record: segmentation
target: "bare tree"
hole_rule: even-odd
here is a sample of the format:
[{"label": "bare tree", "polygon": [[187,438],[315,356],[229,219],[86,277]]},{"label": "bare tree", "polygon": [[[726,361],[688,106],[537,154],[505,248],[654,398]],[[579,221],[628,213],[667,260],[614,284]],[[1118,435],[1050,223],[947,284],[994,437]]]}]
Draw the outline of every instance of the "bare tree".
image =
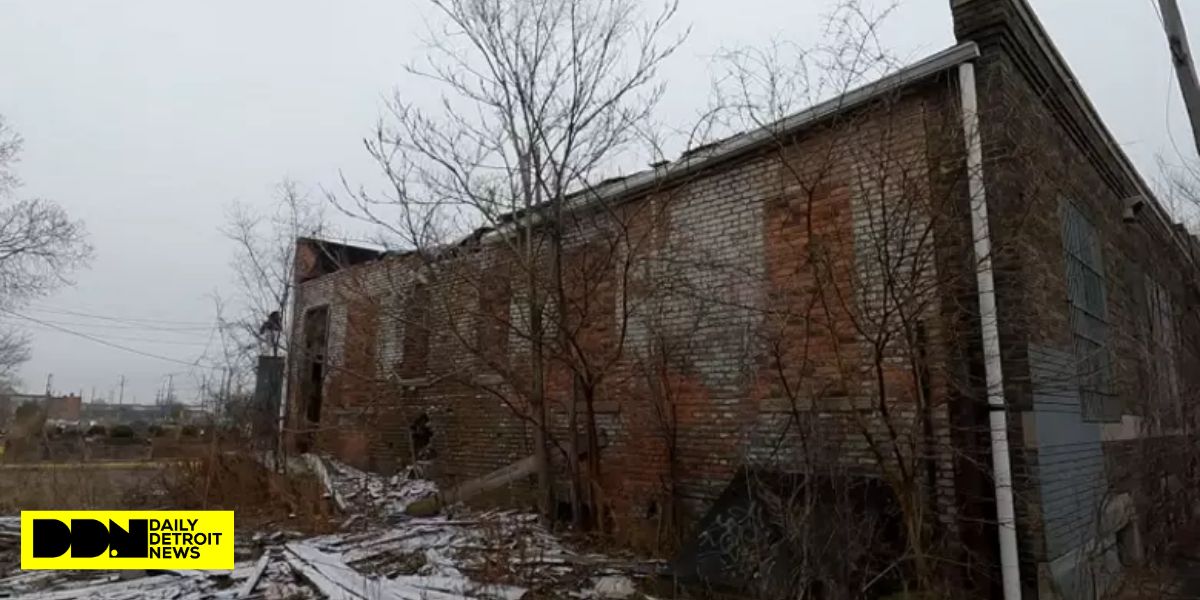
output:
[{"label": "bare tree", "polygon": [[[957,433],[949,416],[952,397],[979,397],[979,383],[953,367],[967,361],[978,332],[978,308],[967,301],[982,263],[995,260],[998,271],[1014,263],[996,258],[1017,248],[1033,198],[1061,197],[1064,180],[1049,150],[1037,146],[1037,127],[1051,127],[1028,118],[1006,130],[989,131],[990,140],[1006,151],[992,166],[1001,177],[1021,174],[1013,208],[1003,213],[991,256],[973,256],[962,184],[970,174],[961,160],[964,134],[957,103],[913,100],[920,92],[883,89],[866,105],[839,106],[850,89],[892,71],[899,64],[880,47],[876,32],[887,11],[868,12],[855,2],[842,2],[830,18],[830,37],[811,49],[780,44],[767,48],[726,52],[716,94],[723,121],[770,138],[769,154],[779,172],[778,197],[766,200],[765,219],[780,231],[767,266],[769,276],[773,301],[757,308],[756,343],[763,348],[764,388],[780,416],[774,452],[751,458],[748,468],[777,469],[781,463],[808,476],[797,481],[801,491],[775,495],[786,513],[819,517],[783,521],[791,552],[805,557],[794,575],[802,590],[818,583],[829,597],[857,597],[889,574],[921,592],[955,594],[941,575],[945,565],[963,561],[941,519],[955,508],[936,485],[963,462],[978,462],[981,456],[961,455],[951,440]],[[868,516],[845,509],[822,514],[819,499],[857,496],[868,480],[887,498],[889,507]],[[798,136],[785,127],[796,102],[828,99],[834,116]],[[857,572],[830,570],[829,552],[864,552],[848,561],[871,567]],[[995,102],[993,122],[1009,122],[1001,112],[1017,103]],[[893,527],[900,532],[885,543],[876,537]],[[752,564],[765,559],[761,549],[751,548]]]},{"label": "bare tree", "polygon": [[[583,352],[573,341],[564,256],[570,234],[567,215],[577,206],[597,199],[590,186],[645,137],[662,90],[657,68],[678,46],[680,39],[668,37],[667,30],[678,4],[670,0],[648,18],[633,0],[432,0],[443,27],[430,32],[428,63],[411,67],[410,73],[444,92],[438,112],[424,111],[398,95],[389,105],[390,119],[379,127],[366,146],[390,180],[387,194],[352,193],[352,201],[340,204],[348,213],[382,227],[399,247],[412,250],[430,266],[447,256],[448,250],[470,231],[489,231],[486,241],[504,248],[501,259],[513,282],[512,294],[523,306],[520,318],[503,325],[528,348],[528,374],[509,378],[504,393],[533,426],[540,509],[548,515],[553,499],[546,380],[553,354],[578,380]],[[577,465],[576,404],[568,399],[566,464],[573,475],[573,498],[581,496]],[[426,277],[446,276],[443,270],[429,268]]]},{"label": "bare tree", "polygon": [[[292,301],[295,280],[297,240],[326,235],[326,226],[322,203],[313,200],[293,181],[285,180],[279,184],[273,204],[266,211],[236,202],[228,208],[227,224],[220,230],[233,244],[232,266],[237,286],[232,302],[217,300],[217,316],[221,347],[219,380],[208,382],[209,395],[220,400],[217,412],[231,423],[253,423],[248,429],[254,444],[268,444],[273,440],[272,448],[281,458],[283,450],[283,421],[286,409],[284,376],[288,371],[286,364],[291,361]],[[234,407],[230,398],[247,399],[244,386],[247,381],[256,382],[251,391],[260,389],[269,396]],[[260,356],[275,359],[263,363],[265,371],[260,372]],[[280,398],[278,407],[267,398]],[[281,379],[276,388],[275,367]]]},{"label": "bare tree", "polygon": [[230,424],[247,430],[252,416],[251,407],[233,403],[229,400],[234,397],[245,397],[246,393],[253,389],[255,364],[254,360],[261,348],[241,324],[241,316],[229,317],[230,308],[226,300],[216,293],[212,296],[216,325],[208,346],[205,367],[194,370],[192,376],[199,391],[202,403],[218,423]]},{"label": "bare tree", "polygon": [[17,371],[21,365],[28,361],[30,357],[29,339],[23,332],[15,330],[2,330],[0,334],[0,393],[7,391],[15,391],[18,386]]},{"label": "bare tree", "polygon": [[[0,311],[10,311],[31,300],[45,295],[62,285],[71,283],[70,276],[72,272],[87,265],[92,255],[83,224],[70,218],[62,208],[53,202],[37,198],[22,198],[17,195],[21,182],[14,171],[24,140],[8,126],[0,114]],[[10,330],[0,334],[0,376],[10,382],[16,368],[28,359],[30,351],[27,337],[18,331]]]},{"label": "bare tree", "polygon": [[238,286],[235,313],[223,324],[233,328],[244,343],[253,341],[262,353],[277,356],[288,352],[291,316],[290,305],[294,283],[296,239],[303,237],[320,237],[326,233],[326,224],[321,203],[313,200],[293,181],[285,180],[278,187],[277,196],[270,210],[260,211],[244,204],[235,203],[229,208],[227,222],[222,232],[234,245],[233,269]]},{"label": "bare tree", "polygon": [[68,276],[75,269],[85,265],[91,257],[92,249],[86,241],[86,233],[81,223],[70,219],[63,209],[50,201],[39,199],[26,199],[15,197],[21,183],[14,170],[23,141],[0,116],[0,221],[0,302],[15,303],[42,295],[69,281]]},{"label": "bare tree", "polygon": [[[548,511],[552,497],[549,451],[554,439],[546,383],[567,372],[565,463],[573,478],[572,499],[582,496],[577,457],[586,452],[590,481],[598,480],[598,447],[590,399],[623,355],[630,318],[659,340],[636,350],[643,384],[672,462],[675,431],[673,353],[688,337],[655,327],[654,303],[631,301],[647,262],[637,249],[662,243],[652,198],[641,216],[607,203],[597,174],[645,132],[659,89],[652,84],[656,66],[676,47],[656,45],[674,5],[642,29],[630,28],[625,1],[548,1],[519,3],[436,1],[454,32],[433,41],[432,66],[412,71],[447,88],[440,119],[398,99],[367,146],[390,180],[387,194],[354,191],[338,207],[387,231],[411,268],[398,281],[397,319],[416,329],[443,331],[500,377],[496,384],[467,381],[499,397],[534,428],[541,510]],[[932,423],[945,423],[945,374],[931,372],[929,353],[942,350],[954,332],[926,327],[944,307],[938,292],[959,283],[939,278],[936,231],[952,244],[962,220],[954,182],[929,183],[930,165],[913,164],[915,153],[899,146],[903,124],[913,119],[901,97],[890,97],[838,117],[815,142],[797,138],[780,127],[799,102],[835,97],[897,66],[879,47],[876,32],[882,16],[848,1],[830,19],[830,40],[786,63],[782,49],[733,52],[710,114],[735,129],[772,133],[782,195],[773,203],[797,242],[777,257],[795,279],[773,282],[784,301],[754,308],[756,344],[767,350],[760,356],[748,351],[742,370],[774,370],[770,383],[787,406],[776,446],[817,482],[803,494],[784,494],[785,511],[811,516],[792,520],[805,551],[837,552],[820,530],[810,531],[817,503],[853,493],[853,484],[828,491],[829,482],[847,482],[869,463],[899,509],[904,541],[891,563],[853,574],[842,590],[852,598],[890,570],[910,570],[923,590],[935,582],[934,481],[945,466],[946,434]],[[480,299],[474,311],[516,341],[503,357],[528,356],[528,362],[494,360],[480,342],[478,318],[461,328],[465,298]],[[612,281],[619,300],[609,345],[597,344],[588,303],[603,297]],[[760,287],[763,281],[746,281],[736,265],[704,260],[699,258],[665,267]],[[853,197],[864,231],[819,227],[815,215]],[[711,294],[729,291],[684,282],[668,292],[693,304],[718,306],[732,301]],[[941,132],[948,156],[962,154],[961,125],[950,110],[944,117],[960,129]],[[882,526],[859,529],[855,547],[868,553]],[[846,512],[837,523],[847,532],[862,524],[863,515]],[[460,365],[443,365],[440,373],[422,362],[419,372],[452,378]],[[414,319],[412,305],[431,305],[441,316],[435,327],[424,310]],[[502,311],[484,310],[485,297],[500,290]],[[807,345],[817,339],[828,344],[819,356]],[[587,439],[585,452],[577,444],[580,419]],[[816,554],[806,565],[832,564]],[[974,277],[972,265],[952,275]],[[647,277],[645,287],[663,284],[661,278]],[[603,257],[589,262],[585,248]],[[576,397],[588,409],[581,420]]]}]

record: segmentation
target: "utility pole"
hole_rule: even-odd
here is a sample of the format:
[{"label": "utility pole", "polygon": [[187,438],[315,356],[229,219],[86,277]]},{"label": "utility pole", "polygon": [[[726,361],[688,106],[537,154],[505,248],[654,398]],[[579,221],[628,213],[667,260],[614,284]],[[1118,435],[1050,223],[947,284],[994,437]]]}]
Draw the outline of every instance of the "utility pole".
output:
[{"label": "utility pole", "polygon": [[1190,47],[1179,7],[1176,0],[1159,0],[1161,15],[1173,63],[1190,120],[1195,146],[1200,153],[1200,88]]},{"label": "utility pole", "polygon": [[122,374],[120,378],[120,392],[118,404],[123,404],[123,398],[125,386],[125,376]]},{"label": "utility pole", "polygon": [[45,393],[46,397],[52,396],[52,388],[53,374],[49,373],[47,376],[46,389]]}]

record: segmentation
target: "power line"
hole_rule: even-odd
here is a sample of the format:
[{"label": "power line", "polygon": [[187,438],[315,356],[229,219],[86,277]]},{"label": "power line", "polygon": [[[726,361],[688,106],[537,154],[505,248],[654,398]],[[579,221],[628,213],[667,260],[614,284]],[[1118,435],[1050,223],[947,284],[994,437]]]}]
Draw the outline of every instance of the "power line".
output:
[{"label": "power line", "polygon": [[[165,345],[184,346],[196,348],[208,346],[206,342],[195,341],[173,340],[150,338],[123,336],[105,335],[105,339],[110,341],[131,342]],[[36,327],[50,328],[54,327],[61,328],[68,328],[73,325],[49,321],[45,321],[45,325],[39,324],[35,324]]]},{"label": "power line", "polygon": [[203,336],[207,336],[211,327],[191,329],[164,329],[152,327],[126,326],[101,323],[84,323],[54,319],[42,318],[43,321],[64,327],[88,330],[97,330],[101,332],[116,332],[122,334],[135,334],[140,333],[159,334],[171,339],[189,338],[194,339],[199,339]]},{"label": "power line", "polygon": [[196,360],[198,361],[207,356],[214,340],[219,329],[219,323],[213,325],[209,332],[207,340],[202,351]]},{"label": "power line", "polygon": [[65,321],[55,318],[44,319],[67,327],[83,327],[97,329],[124,331],[142,331],[185,334],[190,333],[207,333],[212,324],[205,326],[170,327],[136,324],[122,324],[102,322],[91,322]]},{"label": "power line", "polygon": [[106,346],[147,357],[192,367],[198,367],[212,369],[222,368],[212,365],[201,365],[199,357],[195,362],[189,362],[140,350],[111,342],[89,334],[76,331],[47,322],[40,319],[5,309],[0,309],[1,312],[29,321],[72,335],[98,343]]},{"label": "power line", "polygon": [[130,324],[149,324],[191,326],[208,326],[211,322],[173,320],[107,315],[84,311],[50,307],[30,308],[37,312],[43,312],[83,317]]}]

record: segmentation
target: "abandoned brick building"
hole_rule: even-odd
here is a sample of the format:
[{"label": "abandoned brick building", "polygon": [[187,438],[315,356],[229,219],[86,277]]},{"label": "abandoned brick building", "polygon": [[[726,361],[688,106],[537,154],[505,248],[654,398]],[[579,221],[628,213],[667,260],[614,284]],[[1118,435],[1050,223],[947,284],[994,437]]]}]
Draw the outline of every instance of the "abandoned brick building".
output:
[{"label": "abandoned brick building", "polygon": [[[1086,597],[1168,536],[1177,491],[1188,491],[1194,449],[1181,441],[1194,424],[1193,398],[1200,379],[1200,329],[1194,253],[1200,245],[1169,216],[1112,137],[1024,0],[952,0],[957,46],[760,130],[748,131],[632,176],[604,182],[573,197],[561,261],[561,306],[549,301],[544,380],[559,494],[566,494],[565,471],[585,471],[598,509],[627,538],[661,535],[665,519],[684,530],[698,520],[743,469],[844,471],[887,480],[895,496],[928,503],[931,530],[970,550],[971,577],[999,579],[991,419],[997,409],[1006,415],[1022,583],[1029,597]],[[479,477],[531,456],[535,426],[525,391],[532,382],[528,275],[504,227],[491,227],[438,254],[386,253],[311,239],[298,240],[288,431],[301,450],[320,448],[356,465],[387,472],[419,459],[444,486]],[[569,466],[566,423],[573,412],[584,459]],[[999,356],[990,361],[989,332],[998,334]]]}]

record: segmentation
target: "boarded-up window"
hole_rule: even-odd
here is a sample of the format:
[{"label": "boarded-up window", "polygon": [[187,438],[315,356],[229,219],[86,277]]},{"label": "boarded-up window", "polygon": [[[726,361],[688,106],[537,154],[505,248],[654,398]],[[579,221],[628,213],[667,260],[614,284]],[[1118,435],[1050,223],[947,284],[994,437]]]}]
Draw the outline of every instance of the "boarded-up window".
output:
[{"label": "boarded-up window", "polygon": [[1168,290],[1147,275],[1145,283],[1148,330],[1148,353],[1150,357],[1150,384],[1144,392],[1148,398],[1153,417],[1164,427],[1177,426],[1180,417],[1178,363],[1176,348],[1177,344],[1174,304]]},{"label": "boarded-up window", "polygon": [[508,354],[509,312],[511,292],[507,275],[502,270],[481,277],[478,293],[478,309],[475,316],[475,325],[477,348],[479,354],[486,363],[501,365],[506,363]]},{"label": "boarded-up window", "polygon": [[1062,223],[1071,327],[1076,365],[1075,371],[1084,419],[1095,421],[1120,421],[1122,409],[1117,396],[1113,393],[1111,360],[1107,343],[1108,334],[1106,289],[1100,241],[1095,228],[1073,203],[1064,202]]},{"label": "boarded-up window", "polygon": [[429,342],[429,293],[425,284],[415,283],[406,301],[402,316],[404,330],[400,374],[404,378],[415,378],[425,376],[428,364]]}]

